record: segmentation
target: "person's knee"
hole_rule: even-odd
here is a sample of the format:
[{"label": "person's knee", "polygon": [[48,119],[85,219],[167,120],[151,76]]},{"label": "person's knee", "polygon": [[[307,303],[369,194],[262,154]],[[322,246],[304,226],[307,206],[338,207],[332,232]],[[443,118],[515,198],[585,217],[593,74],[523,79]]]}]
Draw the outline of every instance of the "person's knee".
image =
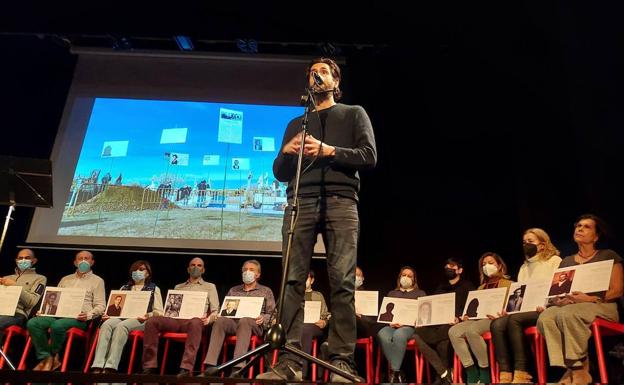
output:
[{"label": "person's knee", "polygon": [[247,330],[252,328],[256,323],[255,319],[246,317],[241,319],[240,319],[237,325],[237,331],[242,330]]},{"label": "person's knee", "polygon": [[448,332],[448,334],[449,338],[454,339],[460,338],[463,337],[464,333],[462,329],[461,331],[461,328],[455,327],[451,327]]}]

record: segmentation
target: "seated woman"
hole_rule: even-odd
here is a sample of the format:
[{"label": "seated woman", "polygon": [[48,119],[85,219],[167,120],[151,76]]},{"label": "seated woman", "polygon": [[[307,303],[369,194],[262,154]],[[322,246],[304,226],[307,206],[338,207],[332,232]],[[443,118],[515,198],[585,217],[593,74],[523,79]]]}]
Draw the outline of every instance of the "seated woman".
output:
[{"label": "seated woman", "polygon": [[[394,383],[405,382],[403,373],[401,371],[401,366],[409,339],[411,339],[414,332],[414,327],[410,325],[403,325],[396,323],[392,323],[382,328],[377,335],[381,348],[390,366],[389,382]],[[424,291],[418,288],[415,269],[406,266],[401,268],[397,281],[396,289],[390,291],[386,297],[414,299],[427,295]]]},{"label": "seated woman", "polygon": [[[488,318],[476,320],[469,320],[469,315],[464,315],[462,321],[453,326],[449,330],[449,339],[456,353],[459,357],[466,371],[467,383],[475,383],[479,382],[487,384],[491,382],[487,348],[486,344],[481,335],[490,330],[490,325],[495,315],[488,315]],[[487,252],[479,258],[480,278],[480,285],[477,290],[489,289],[503,287],[508,287],[513,283],[508,278],[506,274],[507,270],[506,264],[498,254],[491,252]],[[475,366],[471,353],[476,357],[478,366]],[[454,382],[460,382],[458,378]]]},{"label": "seated woman", "polygon": [[163,309],[163,304],[160,289],[151,281],[152,275],[151,265],[146,261],[140,260],[133,263],[130,268],[130,280],[119,290],[134,291],[151,291],[151,296],[147,311],[144,316],[134,319],[111,318],[105,315],[101,318],[106,321],[101,326],[96,348],[95,357],[91,368],[94,373],[111,372],[117,371],[122,352],[130,331],[144,329],[144,323],[149,317],[153,316],[162,315]]},{"label": "seated woman", "polygon": [[618,322],[617,301],[624,295],[624,277],[621,257],[610,249],[597,249],[596,244],[600,237],[604,235],[605,226],[601,219],[591,214],[586,214],[577,219],[573,236],[578,246],[578,252],[564,258],[560,264],[560,268],[609,260],[614,262],[611,273],[609,287],[606,292],[586,293],[575,291],[563,297],[553,300],[553,306],[549,307],[540,314],[537,323],[538,328],[545,338],[549,357],[550,365],[567,368],[565,373],[559,382],[567,384],[572,383],[593,383],[592,378],[589,372],[588,347],[588,341],[591,335],[590,326],[596,317]]},{"label": "seated woman", "polygon": [[[539,313],[535,311],[505,315],[493,321],[490,327],[496,356],[500,371],[499,378],[500,383],[532,383],[532,377],[528,371],[527,353],[528,349],[524,332],[525,328],[536,325]],[[523,239],[525,260],[518,273],[518,282],[524,282],[530,280],[552,280],[553,273],[558,267],[561,260],[559,252],[552,243],[549,236],[544,230],[537,228],[531,228],[524,232]],[[512,306],[506,311],[520,310]],[[513,354],[513,361],[509,355]]]}]

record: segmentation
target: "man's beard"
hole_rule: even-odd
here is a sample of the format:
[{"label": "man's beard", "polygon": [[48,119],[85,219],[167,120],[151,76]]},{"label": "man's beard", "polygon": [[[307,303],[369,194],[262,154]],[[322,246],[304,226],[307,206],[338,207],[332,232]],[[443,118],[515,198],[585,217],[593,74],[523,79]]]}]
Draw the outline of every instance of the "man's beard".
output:
[{"label": "man's beard", "polygon": [[326,101],[330,99],[330,95],[332,95],[334,91],[316,90],[317,89],[313,90],[314,97],[316,104],[319,104]]}]

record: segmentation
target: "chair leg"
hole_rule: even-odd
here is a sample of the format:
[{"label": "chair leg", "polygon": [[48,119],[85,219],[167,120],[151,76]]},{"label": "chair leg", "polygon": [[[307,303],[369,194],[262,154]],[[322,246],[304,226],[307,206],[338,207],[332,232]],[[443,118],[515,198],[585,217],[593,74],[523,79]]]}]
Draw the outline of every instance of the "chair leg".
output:
[{"label": "chair leg", "polygon": [[32,344],[32,340],[30,336],[27,339],[25,347],[21,357],[20,362],[18,366],[18,370],[26,370],[26,361]]},{"label": "chair leg", "polygon": [[138,343],[139,336],[138,335],[134,335],[129,360],[127,374],[131,374],[133,370],[134,362],[136,354],[136,350]]},{"label": "chair leg", "polygon": [[372,384],[374,374],[373,373],[373,351],[372,340],[369,340],[367,344],[366,345],[366,370],[367,382],[368,384]]},{"label": "chair leg", "polygon": [[[91,364],[94,357],[94,355],[99,335],[99,329],[97,329],[93,340],[90,348],[88,354],[84,368],[83,372],[86,373],[88,372],[90,364]],[[85,340],[85,343],[87,347],[88,345],[88,340]]]},{"label": "chair leg", "polygon": [[375,383],[380,383],[381,381],[381,372],[380,374],[381,366],[381,347],[379,346],[378,345],[376,362],[375,369]]},{"label": "chair leg", "polygon": [[71,349],[72,344],[74,339],[74,335],[73,333],[69,333],[68,339],[66,343],[65,351],[63,356],[63,360],[61,368],[61,372],[66,372],[70,355]]},{"label": "chair leg", "polygon": [[[311,376],[312,380],[312,382],[316,382],[317,378],[317,367],[316,363],[312,363],[310,366],[312,372]],[[317,357],[317,340],[316,337],[313,341],[312,346],[312,355],[313,357]]]},{"label": "chair leg", "polygon": [[[13,330],[10,330],[5,336],[5,342],[2,348],[3,352],[6,354],[7,354],[10,343],[11,340],[14,333],[13,334]],[[4,365],[5,361],[3,357],[0,357],[0,369],[2,369]]]},{"label": "chair leg", "polygon": [[608,383],[608,375],[606,366],[604,358],[604,354],[602,340],[602,336],[601,331],[598,325],[594,322],[591,326],[592,328],[598,361],[600,380],[601,383]]},{"label": "chair leg", "polygon": [[[255,349],[256,347],[257,338],[254,336],[252,336],[251,343],[251,350]],[[249,369],[249,379],[253,379],[254,377],[254,369],[253,364]],[[250,357],[250,361],[252,358],[253,357]]]}]

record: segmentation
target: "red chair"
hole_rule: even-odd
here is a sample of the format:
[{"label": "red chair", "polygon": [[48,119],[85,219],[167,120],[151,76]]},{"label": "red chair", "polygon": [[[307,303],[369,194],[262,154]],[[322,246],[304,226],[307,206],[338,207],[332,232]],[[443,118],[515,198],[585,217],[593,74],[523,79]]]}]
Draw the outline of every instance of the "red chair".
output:
[{"label": "red chair", "polygon": [[[495,353],[490,331],[485,333],[481,335],[483,339],[484,339],[488,346],[488,354],[490,366],[490,372],[491,378],[493,383],[499,383],[499,367],[495,357]],[[461,379],[463,375],[463,365],[457,354],[454,354],[453,373],[453,381],[456,383],[461,383]]]},{"label": "red chair", "polygon": [[[161,336],[165,341],[162,360],[161,365],[161,370],[160,374],[164,376],[166,366],[167,356],[168,358],[169,346],[171,341],[185,343],[188,337],[188,333],[164,332]],[[202,358],[205,357],[207,349],[207,334],[203,332],[201,346],[202,344]],[[203,363],[202,365],[202,371],[203,369]]]},{"label": "red chair", "polygon": [[[3,331],[5,337],[5,341],[2,347],[2,351],[7,355],[9,347],[10,346],[10,342],[13,336],[20,336],[28,340],[28,333],[27,329],[19,326],[14,325],[6,327]],[[2,369],[5,363],[4,357],[0,356],[0,369]]]},{"label": "red chair", "polygon": [[612,321],[608,321],[597,317],[591,325],[591,329],[594,337],[594,343],[595,343],[599,369],[600,381],[602,383],[609,383],[602,342],[602,337],[603,335],[607,336],[624,334],[624,324]]},{"label": "red chair", "polygon": [[144,331],[134,330],[129,333],[129,339],[132,339],[132,344],[131,349],[128,366],[127,374],[132,374],[134,363],[136,356],[138,341],[144,339]]},{"label": "red chair", "polygon": [[[227,359],[227,349],[228,345],[235,345],[237,341],[236,335],[232,335],[225,338],[222,350],[222,359],[225,363]],[[254,349],[259,345],[263,343],[262,339],[258,336],[252,334],[250,342],[250,350]],[[260,357],[259,361],[260,369],[260,373],[264,373],[264,357]],[[249,379],[254,379],[254,370],[253,366],[249,368]],[[274,361],[276,358],[276,351],[274,354]]]},{"label": "red chair", "polygon": [[368,384],[372,384],[374,376],[373,353],[373,337],[368,337],[366,338],[361,338],[356,341],[356,348],[362,348],[365,350],[366,364],[366,379]]},{"label": "red chair", "polygon": [[89,350],[89,353],[84,366],[83,372],[86,373],[89,371],[89,367],[91,364],[93,359],[97,344],[99,338],[100,328],[97,328],[92,342],[91,347]]},{"label": "red chair", "polygon": [[[412,350],[414,351],[414,356],[416,372],[417,373],[423,369],[421,369],[422,361],[422,354],[419,350],[414,339],[408,341],[406,349],[407,351]],[[380,346],[377,351],[377,356],[375,372],[375,382],[380,384],[381,376],[381,360],[382,350]]]},{"label": "red chair", "polygon": [[[75,339],[80,339],[84,341],[85,351],[85,356],[88,357],[89,353],[89,342],[93,333],[93,329],[95,328],[95,322],[90,322],[88,328],[84,330],[75,327],[69,328],[66,332],[67,337],[60,371],[65,373],[67,370],[68,362],[71,355],[71,349]],[[29,335],[17,370],[26,370],[26,361],[32,345],[32,340]]]},{"label": "red chair", "polygon": [[524,329],[525,336],[529,337],[531,342],[531,349],[535,356],[536,368],[538,379],[538,383],[545,384],[546,382],[547,371],[546,360],[545,341],[543,337],[535,326]]}]

